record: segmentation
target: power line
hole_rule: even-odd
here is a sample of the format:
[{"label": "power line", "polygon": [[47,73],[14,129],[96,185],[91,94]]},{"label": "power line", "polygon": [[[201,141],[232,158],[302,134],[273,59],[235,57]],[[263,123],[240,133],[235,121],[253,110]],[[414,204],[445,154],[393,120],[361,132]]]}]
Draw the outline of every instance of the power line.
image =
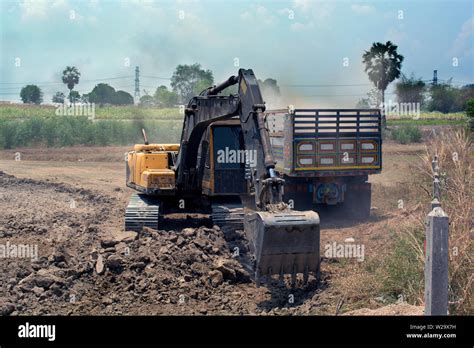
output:
[{"label": "power line", "polygon": [[147,75],[141,75],[142,77],[149,78],[158,79],[167,80],[171,80],[171,78],[164,77],[160,77]]},{"label": "power line", "polygon": [[361,86],[365,86],[372,85],[369,83],[363,83],[359,84],[309,84],[295,85],[287,84],[279,85],[283,87],[300,88],[304,88],[331,87],[348,87]]},{"label": "power line", "polygon": [[19,84],[23,85],[34,84],[41,85],[50,84],[54,85],[57,84],[64,84],[61,82],[0,82],[0,84],[9,84],[7,85],[14,84]]},{"label": "power line", "polygon": [[368,94],[364,93],[362,94],[340,94],[334,95],[334,94],[316,95],[310,95],[298,96],[301,97],[348,97],[361,96],[365,96]]},{"label": "power line", "polygon": [[[54,85],[60,84],[61,85],[65,83],[59,82],[0,82],[0,84],[18,84],[23,85],[32,84],[41,85],[45,85],[49,84]],[[117,79],[130,78],[134,75],[130,75],[128,76],[111,77],[89,80],[80,80],[80,82],[95,82],[107,80],[113,80]]]},{"label": "power line", "polygon": [[[319,97],[352,97],[363,96],[367,96],[367,93],[362,93],[364,94],[329,94],[311,95],[307,95],[297,96],[300,97],[306,98]],[[386,91],[385,95],[392,95],[396,93],[387,93]]]}]

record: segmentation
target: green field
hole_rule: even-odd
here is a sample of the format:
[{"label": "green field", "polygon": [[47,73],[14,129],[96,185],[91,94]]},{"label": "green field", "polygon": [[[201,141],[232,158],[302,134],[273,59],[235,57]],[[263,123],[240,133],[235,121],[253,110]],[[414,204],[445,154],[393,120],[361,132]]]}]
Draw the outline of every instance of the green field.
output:
[{"label": "green field", "polygon": [[130,145],[142,141],[141,129],[145,128],[150,142],[171,143],[179,142],[183,118],[179,113],[179,109],[159,109],[141,108],[133,106],[95,108],[95,115],[93,119],[86,116],[56,116],[56,107],[52,106],[10,105],[0,105],[0,149],[7,149],[32,146],[37,147],[58,147],[78,145],[100,146],[115,145]]},{"label": "green field", "polygon": [[[45,105],[0,104],[0,149],[7,149],[32,146],[47,147],[58,147],[78,145],[100,146],[115,145],[129,145],[142,141],[141,134],[142,127],[146,130],[150,142],[171,143],[179,142],[183,117],[180,113],[178,108],[145,108],[134,106],[107,106],[95,108],[95,118],[84,116],[56,116],[56,106]],[[467,117],[462,113],[452,113],[448,114],[436,113],[422,113],[418,119],[404,117],[398,118],[388,117],[388,126],[399,126],[410,125],[414,126],[429,125],[459,125],[466,124]]]},{"label": "green field", "polygon": [[[111,106],[95,107],[95,120],[107,120],[111,119],[120,120],[135,120],[140,119],[147,120],[151,119],[158,120],[182,120],[183,116],[179,113],[179,108],[152,108],[138,107],[133,105],[131,106]],[[13,119],[21,119],[33,117],[52,117],[56,116],[56,107],[52,105],[33,105],[11,104],[0,104],[0,118]]]},{"label": "green field", "polygon": [[434,126],[439,125],[454,126],[465,125],[467,122],[467,118],[459,119],[423,119],[396,119],[394,120],[388,118],[387,125],[390,126],[415,125],[413,126]]},{"label": "green field", "polygon": [[420,126],[425,125],[462,125],[466,124],[467,120],[466,114],[462,112],[454,113],[427,112],[426,112],[421,112],[419,117],[415,118],[412,116],[405,116],[397,117],[391,116],[387,117],[387,124],[396,126],[401,125],[416,125]]}]

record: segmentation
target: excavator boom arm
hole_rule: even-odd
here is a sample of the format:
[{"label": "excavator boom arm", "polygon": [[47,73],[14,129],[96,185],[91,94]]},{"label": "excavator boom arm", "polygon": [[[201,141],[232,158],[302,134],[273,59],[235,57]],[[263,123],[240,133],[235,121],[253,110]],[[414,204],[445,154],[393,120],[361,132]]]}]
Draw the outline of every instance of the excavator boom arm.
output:
[{"label": "excavator boom arm", "polygon": [[[177,161],[177,184],[187,189],[199,189],[199,183],[196,179],[199,171],[197,160],[199,148],[203,137],[209,125],[217,121],[229,119],[235,116],[239,117],[243,134],[246,152],[253,152],[256,165],[252,170],[252,184],[255,189],[256,205],[259,210],[265,210],[268,203],[276,204],[280,202],[283,189],[283,180],[276,177],[274,170],[275,163],[273,158],[268,131],[265,126],[264,112],[265,106],[257,80],[252,70],[240,69],[238,76],[232,76],[220,85],[208,88],[202,92],[200,96],[192,98],[185,110],[185,116],[181,139],[181,146]],[[217,96],[220,92],[226,88],[238,84],[238,96]]]},{"label": "excavator boom arm", "polygon": [[[244,229],[255,259],[256,280],[258,285],[262,275],[282,274],[291,273],[295,282],[297,273],[303,273],[306,281],[309,272],[319,272],[319,215],[313,211],[299,212],[292,210],[282,201],[284,182],[275,172],[275,164],[271,149],[269,136],[264,117],[265,106],[257,80],[252,70],[240,69],[237,77],[232,76],[220,85],[208,88],[199,95],[191,99],[186,109],[181,139],[181,145],[176,164],[178,189],[200,192],[200,175],[202,162],[198,160],[200,150],[202,157],[208,150],[208,143],[202,138],[212,123],[236,117],[240,119],[246,153],[251,151],[255,160],[255,166],[251,168],[251,182],[254,192],[256,211],[247,212],[244,217]],[[223,96],[218,94],[226,88],[238,83],[238,95]]]}]

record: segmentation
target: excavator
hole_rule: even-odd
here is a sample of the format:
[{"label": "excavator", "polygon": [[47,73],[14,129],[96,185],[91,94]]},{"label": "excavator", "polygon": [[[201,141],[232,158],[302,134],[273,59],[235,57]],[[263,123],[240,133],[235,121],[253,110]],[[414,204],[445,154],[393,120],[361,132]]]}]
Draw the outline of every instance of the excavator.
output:
[{"label": "excavator", "polygon": [[[128,153],[126,168],[126,185],[137,191],[131,198],[125,213],[125,230],[141,231],[144,226],[158,230],[165,215],[176,213],[208,213],[214,224],[219,226],[224,233],[230,229],[243,229],[251,253],[256,285],[260,285],[262,277],[282,276],[290,274],[293,286],[301,273],[305,284],[310,273],[319,276],[320,258],[320,219],[315,211],[296,211],[283,202],[285,179],[276,171],[269,133],[265,123],[265,105],[256,77],[251,69],[240,69],[237,76],[232,76],[219,85],[209,87],[190,100],[185,109],[180,144],[149,144],[144,132],[144,144],[138,144]],[[239,93],[224,95],[223,90],[237,84]]]}]

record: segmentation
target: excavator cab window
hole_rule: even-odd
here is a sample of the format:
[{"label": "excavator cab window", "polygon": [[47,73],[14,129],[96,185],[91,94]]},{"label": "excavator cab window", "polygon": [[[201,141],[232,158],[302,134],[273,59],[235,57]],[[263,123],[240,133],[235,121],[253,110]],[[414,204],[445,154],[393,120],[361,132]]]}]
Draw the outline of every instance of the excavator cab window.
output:
[{"label": "excavator cab window", "polygon": [[213,135],[212,133],[213,145],[214,179],[215,189],[215,193],[233,193],[237,194],[246,192],[245,169],[245,150],[241,127],[238,125],[221,125],[213,127]]},{"label": "excavator cab window", "polygon": [[237,169],[243,167],[245,164],[245,154],[243,141],[240,126],[218,126],[214,128],[213,137],[214,143],[214,147],[215,169]]}]

